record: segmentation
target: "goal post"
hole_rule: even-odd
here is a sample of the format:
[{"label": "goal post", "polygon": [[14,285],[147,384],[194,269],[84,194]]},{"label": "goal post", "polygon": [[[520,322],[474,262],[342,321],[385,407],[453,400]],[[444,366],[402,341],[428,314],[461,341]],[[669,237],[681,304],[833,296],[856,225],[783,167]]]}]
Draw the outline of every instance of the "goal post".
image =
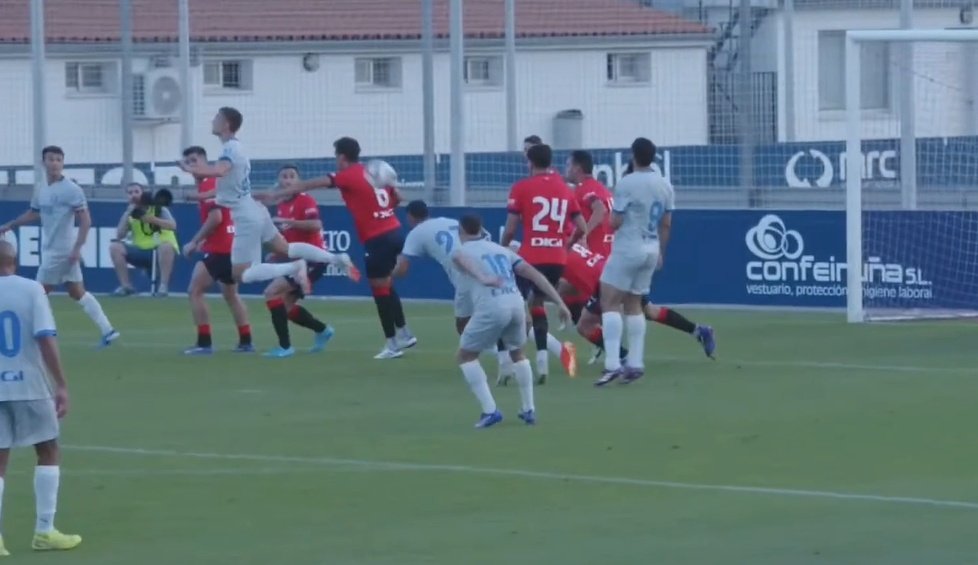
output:
[{"label": "goal post", "polygon": [[[902,29],[898,30],[849,30],[845,36],[845,164],[847,320],[851,323],[871,321],[978,316],[978,99],[978,85],[973,64],[978,46],[978,29]],[[894,58],[890,45],[900,46]],[[867,85],[875,90],[871,93],[862,92]],[[898,70],[895,78],[887,69]]]}]

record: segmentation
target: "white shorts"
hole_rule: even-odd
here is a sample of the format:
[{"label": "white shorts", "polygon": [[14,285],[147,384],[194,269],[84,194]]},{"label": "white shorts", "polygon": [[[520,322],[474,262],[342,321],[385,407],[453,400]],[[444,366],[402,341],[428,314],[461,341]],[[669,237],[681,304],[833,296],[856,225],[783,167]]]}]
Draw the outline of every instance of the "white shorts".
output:
[{"label": "white shorts", "polygon": [[474,305],[469,293],[456,289],[454,297],[454,314],[456,318],[469,318],[473,315],[474,309]]},{"label": "white shorts", "polygon": [[262,244],[274,239],[279,233],[273,222],[268,209],[251,198],[246,198],[235,207],[231,209],[231,216],[235,230],[231,252],[231,261],[233,265],[246,264],[258,264],[263,262]]},{"label": "white shorts", "polygon": [[83,281],[81,265],[80,261],[72,263],[67,257],[59,256],[52,256],[44,255],[42,259],[36,275],[36,280],[43,285],[52,286],[60,285],[64,283],[77,283]]},{"label": "white shorts", "polygon": [[480,306],[476,310],[467,324],[460,338],[460,348],[465,351],[478,353],[494,347],[500,339],[509,351],[520,349],[526,341],[527,336],[525,307],[521,304],[519,306],[499,307],[490,307]]},{"label": "white shorts", "polygon": [[40,400],[12,401],[0,401],[0,449],[7,449],[34,445],[55,439],[59,436],[59,424],[53,399],[44,399]]},{"label": "white shorts", "polygon": [[650,293],[652,279],[658,263],[659,255],[659,245],[657,241],[651,244],[638,245],[625,251],[621,250],[613,250],[609,256],[599,281],[629,294],[644,296]]}]

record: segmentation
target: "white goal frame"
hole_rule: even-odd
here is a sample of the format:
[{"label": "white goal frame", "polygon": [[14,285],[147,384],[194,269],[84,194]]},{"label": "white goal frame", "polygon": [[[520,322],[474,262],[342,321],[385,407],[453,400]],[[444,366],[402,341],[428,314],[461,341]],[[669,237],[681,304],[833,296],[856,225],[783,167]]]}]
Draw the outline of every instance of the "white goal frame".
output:
[{"label": "white goal frame", "polygon": [[[851,30],[846,32],[845,49],[845,71],[846,155],[861,155],[862,145],[861,78],[861,48],[864,43],[883,42],[905,45],[915,42],[950,42],[959,43],[978,42],[978,29],[885,29],[881,30]],[[851,323],[861,323],[867,321],[863,298],[863,231],[862,226],[863,196],[862,160],[854,158],[846,158],[846,246],[847,268],[847,320]],[[900,110],[910,112],[901,119],[909,121],[911,130],[901,131],[901,148],[909,151],[901,151],[901,171],[915,173],[917,166],[912,126],[913,120],[913,82],[908,73],[907,79],[899,87],[908,94],[900,102],[905,106]],[[916,209],[916,178],[910,179],[901,173],[904,209]],[[900,316],[889,319],[917,319],[917,316]],[[938,314],[930,317],[943,317]]]}]

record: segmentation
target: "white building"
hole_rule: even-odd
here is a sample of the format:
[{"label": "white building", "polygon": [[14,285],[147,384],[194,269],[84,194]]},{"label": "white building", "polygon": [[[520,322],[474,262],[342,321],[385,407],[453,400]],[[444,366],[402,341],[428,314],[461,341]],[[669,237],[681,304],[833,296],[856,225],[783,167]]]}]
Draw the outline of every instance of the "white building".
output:
[{"label": "white building", "polygon": [[[255,158],[306,158],[330,154],[332,140],[342,135],[356,136],[372,155],[420,154],[423,136],[420,0],[332,0],[328,3],[311,0],[279,0],[275,3],[190,0],[194,62],[190,91],[183,91],[176,67],[177,3],[133,0],[135,45],[134,156],[136,162],[172,161],[179,153],[180,128],[178,98],[192,106],[193,138],[210,149],[217,149],[208,125],[216,109],[227,104],[238,108],[246,115],[242,134]],[[663,145],[699,145],[707,143],[707,52],[713,33],[703,25],[645,7],[634,0],[539,0],[517,3],[517,118],[520,135],[538,134],[550,140],[556,114],[564,109],[582,111],[582,144],[588,148],[619,147],[637,135],[650,135]],[[73,163],[119,162],[122,150],[122,114],[117,11],[110,1],[93,6],[74,0],[47,0],[47,57],[45,62],[47,141],[63,146]],[[503,56],[503,0],[466,2],[466,151],[506,151],[506,104]],[[0,18],[0,106],[4,114],[4,135],[0,137],[0,166],[27,165],[32,161],[32,123],[31,66],[27,15],[24,9],[10,18]],[[435,0],[437,47],[434,64],[436,152],[450,151],[448,23],[447,0]]]}]

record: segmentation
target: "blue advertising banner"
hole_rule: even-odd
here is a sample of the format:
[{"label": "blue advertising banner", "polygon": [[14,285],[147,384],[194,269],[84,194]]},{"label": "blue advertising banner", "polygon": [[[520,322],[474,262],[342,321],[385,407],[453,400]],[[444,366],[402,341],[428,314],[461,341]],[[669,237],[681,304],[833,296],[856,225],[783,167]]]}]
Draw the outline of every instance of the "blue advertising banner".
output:
[{"label": "blue advertising banner", "polygon": [[[766,188],[808,188],[839,189],[844,185],[847,159],[843,141],[828,142],[784,143],[757,147],[754,157],[754,185]],[[688,187],[729,189],[742,188],[740,174],[740,147],[732,145],[661,147],[655,165],[678,188]],[[917,140],[918,186],[922,189],[956,187],[968,190],[978,190],[978,136],[951,138],[927,138]],[[522,153],[470,153],[466,155],[467,180],[470,188],[506,190],[527,172]],[[864,153],[858,157],[862,161],[863,178],[874,187],[896,189],[899,178],[900,160],[897,139],[864,141]],[[290,160],[252,160],[252,180],[258,186],[269,186],[274,183],[279,167],[287,162],[295,162],[307,176],[333,171],[333,158]],[[117,164],[69,164],[65,174],[83,186],[120,184],[123,169]],[[135,181],[156,185],[192,184],[191,179],[172,163],[136,163]],[[596,166],[595,175],[608,185],[614,185],[622,176],[629,157],[626,149],[598,149],[592,151]],[[423,186],[423,164],[421,155],[384,156],[397,170],[404,186]],[[0,168],[0,185],[33,183],[33,173],[29,166]],[[449,185],[450,156],[439,155],[436,164],[436,186]],[[569,152],[556,152],[555,163],[561,167]]]},{"label": "blue advertising banner", "polygon": [[[654,299],[664,304],[697,304],[841,308],[845,306],[847,268],[845,260],[845,214],[839,211],[682,210],[675,213],[673,239],[666,252],[664,268],[654,280]],[[865,238],[863,275],[867,307],[978,310],[978,212],[871,212],[864,215]],[[85,282],[93,292],[110,292],[118,285],[107,250],[125,205],[95,203],[92,210],[94,226],[83,254]],[[449,299],[453,292],[441,268],[432,261],[414,260],[407,276],[397,283],[401,295],[408,298]],[[359,264],[364,252],[355,235],[350,215],[344,207],[324,207],[325,239],[332,250],[350,253]],[[33,276],[40,261],[40,229],[36,226],[23,226],[15,234],[24,276]],[[368,296],[367,283],[354,284],[333,270],[316,286],[316,294],[328,296]],[[433,214],[456,217],[472,210],[480,214],[497,241],[505,221],[504,209],[433,208]],[[173,208],[181,241],[191,238],[200,224],[196,206],[181,203]],[[169,288],[178,292],[187,288],[193,261],[180,258]],[[0,212],[0,223],[13,218],[20,211],[6,204]],[[244,292],[258,295],[261,286],[245,285]],[[143,290],[148,290],[148,279],[142,278]]]}]

